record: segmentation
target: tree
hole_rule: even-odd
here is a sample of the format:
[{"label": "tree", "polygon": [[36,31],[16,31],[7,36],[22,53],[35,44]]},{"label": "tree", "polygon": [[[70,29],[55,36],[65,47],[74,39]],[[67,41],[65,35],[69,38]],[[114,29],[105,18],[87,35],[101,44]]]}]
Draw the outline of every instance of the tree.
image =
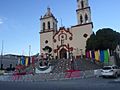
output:
[{"label": "tree", "polygon": [[107,49],[114,50],[119,43],[120,45],[120,33],[117,32],[112,29],[108,28],[102,28],[104,29],[99,29],[96,33],[96,34],[93,33],[87,41],[86,44],[86,50],[99,50],[97,49],[103,50]]},{"label": "tree", "polygon": [[[91,50],[95,49],[96,45],[95,46],[96,40],[95,41],[96,37],[94,31],[93,34],[92,33],[89,39],[88,37],[86,48],[87,50]],[[93,45],[93,43],[94,43],[94,44]]]}]

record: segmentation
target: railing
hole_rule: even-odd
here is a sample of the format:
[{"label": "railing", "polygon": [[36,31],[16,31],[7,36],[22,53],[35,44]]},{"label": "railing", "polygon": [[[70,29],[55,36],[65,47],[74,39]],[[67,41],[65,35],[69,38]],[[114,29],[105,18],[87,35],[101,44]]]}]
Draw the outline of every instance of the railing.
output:
[{"label": "railing", "polygon": [[94,71],[95,70],[91,70],[87,71],[80,71],[72,72],[58,73],[46,73],[31,75],[33,74],[23,75],[1,75],[0,77],[0,81],[34,81],[32,82],[41,81],[54,80],[58,80],[73,79],[77,79],[75,78],[79,79],[77,78],[81,79],[79,78],[85,78],[94,77],[95,76]]}]

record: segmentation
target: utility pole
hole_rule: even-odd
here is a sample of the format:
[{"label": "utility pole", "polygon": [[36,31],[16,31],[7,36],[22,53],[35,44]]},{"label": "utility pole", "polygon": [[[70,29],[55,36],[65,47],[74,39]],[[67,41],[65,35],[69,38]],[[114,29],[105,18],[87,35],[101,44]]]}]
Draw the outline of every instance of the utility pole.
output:
[{"label": "utility pole", "polygon": [[4,45],[4,41],[2,39],[2,43],[1,52],[1,69],[3,69],[2,58],[3,60],[3,53]]},{"label": "utility pole", "polygon": [[29,61],[30,59],[29,63],[30,65],[32,61],[31,54],[31,45],[29,45]]}]

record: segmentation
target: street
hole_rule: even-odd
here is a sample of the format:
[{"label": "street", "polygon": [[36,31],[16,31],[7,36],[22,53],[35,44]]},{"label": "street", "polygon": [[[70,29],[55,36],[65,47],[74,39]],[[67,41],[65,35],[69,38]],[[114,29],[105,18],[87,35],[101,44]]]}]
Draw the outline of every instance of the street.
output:
[{"label": "street", "polygon": [[113,79],[109,78],[105,79],[107,78],[104,79],[100,77],[101,78],[90,78],[84,79],[70,80],[66,80],[52,81],[48,81],[32,82],[0,82],[0,90],[120,90],[120,80],[118,79]]}]

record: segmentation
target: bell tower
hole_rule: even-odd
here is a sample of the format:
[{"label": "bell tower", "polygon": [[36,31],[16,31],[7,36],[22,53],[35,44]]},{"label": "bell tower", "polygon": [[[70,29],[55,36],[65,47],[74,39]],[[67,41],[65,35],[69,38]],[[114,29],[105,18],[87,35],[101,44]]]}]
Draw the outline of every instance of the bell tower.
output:
[{"label": "bell tower", "polygon": [[41,16],[40,21],[41,25],[40,32],[40,50],[41,54],[45,54],[46,52],[47,51],[43,49],[46,47],[50,47],[52,49],[51,54],[53,53],[53,36],[57,31],[57,23],[58,21],[57,20],[52,13],[49,7],[48,6],[47,11],[44,15],[45,16]]},{"label": "bell tower", "polygon": [[77,4],[78,8],[77,6],[78,9],[76,10],[77,16],[78,26],[80,24],[84,24],[91,23],[91,12],[90,7],[88,3],[88,0],[77,0]]},{"label": "bell tower", "polygon": [[51,12],[50,8],[48,6],[47,11],[43,17],[42,15],[40,19],[41,23],[41,32],[55,31],[57,31],[57,23],[58,21],[57,20]]}]

